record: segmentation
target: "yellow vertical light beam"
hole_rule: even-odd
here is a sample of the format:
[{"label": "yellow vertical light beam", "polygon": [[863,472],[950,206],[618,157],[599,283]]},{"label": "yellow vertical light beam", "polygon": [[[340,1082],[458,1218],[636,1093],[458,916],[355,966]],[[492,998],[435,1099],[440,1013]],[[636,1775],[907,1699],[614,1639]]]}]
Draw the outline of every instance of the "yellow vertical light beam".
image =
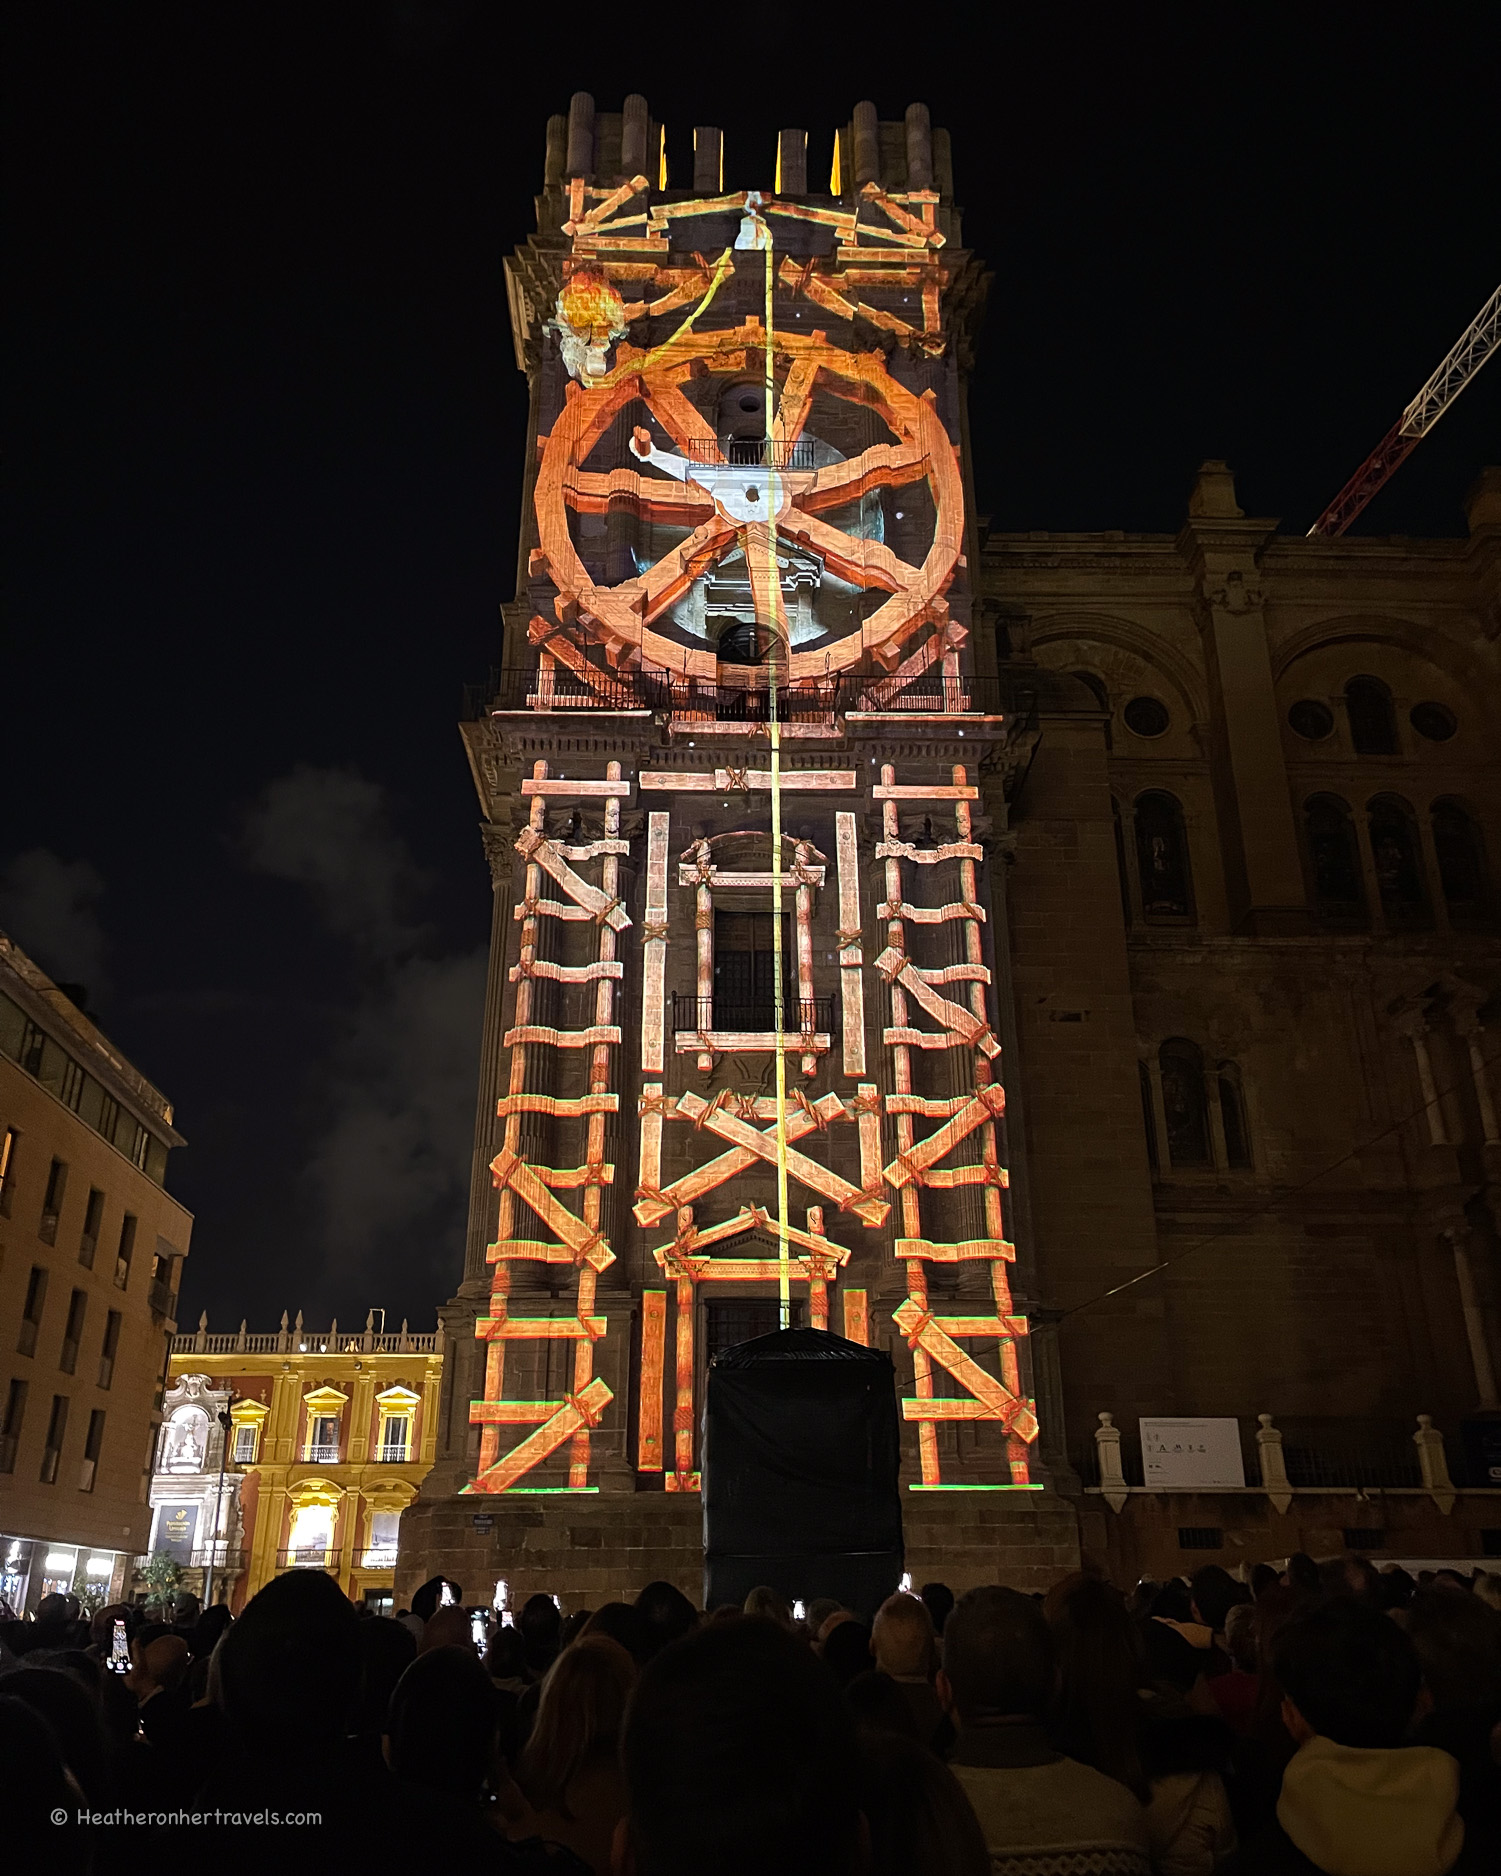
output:
[{"label": "yellow vertical light beam", "polygon": [[[772,846],[774,1008],[779,1325],[783,1330],[791,1326],[787,1153],[786,1066],[783,1006],[784,968],[781,801],[780,796],[780,733],[777,686],[781,639],[775,634],[776,617],[773,599],[771,655],[768,666],[768,713]],[[764,463],[766,478],[767,593],[774,595],[780,590],[776,522],[778,478],[776,474],[774,431],[775,388],[774,365],[774,254],[770,224],[762,217],[765,269]]]}]

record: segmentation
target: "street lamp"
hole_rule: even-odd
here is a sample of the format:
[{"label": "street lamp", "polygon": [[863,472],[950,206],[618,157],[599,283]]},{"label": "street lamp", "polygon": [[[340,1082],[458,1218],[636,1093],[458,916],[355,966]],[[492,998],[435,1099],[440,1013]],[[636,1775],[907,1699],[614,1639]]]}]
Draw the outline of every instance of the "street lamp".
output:
[{"label": "street lamp", "polygon": [[219,1410],[217,1417],[221,1427],[221,1451],[215,1517],[210,1535],[209,1554],[203,1602],[204,1609],[211,1607],[214,1584],[216,1547],[219,1542],[219,1533],[222,1514],[222,1500],[232,1417],[229,1410],[236,1398],[231,1388],[224,1407]]}]

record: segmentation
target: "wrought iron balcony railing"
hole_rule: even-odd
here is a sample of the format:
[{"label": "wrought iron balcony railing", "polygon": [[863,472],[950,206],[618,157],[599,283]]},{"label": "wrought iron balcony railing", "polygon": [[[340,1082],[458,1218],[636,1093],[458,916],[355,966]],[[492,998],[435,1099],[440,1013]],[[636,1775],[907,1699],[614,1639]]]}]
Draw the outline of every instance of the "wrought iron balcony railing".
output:
[{"label": "wrought iron balcony railing", "polygon": [[[504,712],[645,711],[657,716],[710,721],[764,722],[770,714],[770,686],[765,667],[711,681],[645,665],[621,674],[591,669],[587,680],[559,662],[546,671],[533,668],[493,670],[487,682],[466,687],[463,712],[469,721]],[[978,714],[1009,719],[1014,726],[1031,724],[1039,709],[1086,714],[1100,708],[1079,683],[1058,674],[1030,669],[996,678],[950,677],[933,670],[910,682],[877,672],[862,675],[834,674],[777,685],[777,717],[786,722],[814,722],[855,714],[918,716]]]},{"label": "wrought iron balcony railing", "polygon": [[338,1464],[340,1460],[340,1449],[337,1443],[309,1442],[305,1450],[304,1458],[306,1462],[330,1464]]},{"label": "wrought iron balcony railing", "polygon": [[[673,1000],[673,1025],[676,1033],[743,1033],[766,1034],[775,1031],[776,1011],[770,999],[751,1002],[730,1002],[721,998],[701,999],[692,994],[675,994]],[[784,1033],[793,1038],[803,1033],[832,1033],[835,1001],[830,995],[806,1000],[788,1000],[783,1004],[782,1025]]]},{"label": "wrought iron balcony railing", "polygon": [[314,1544],[293,1547],[279,1551],[276,1556],[279,1570],[303,1568],[319,1569],[337,1573],[341,1566],[342,1550],[332,1547],[325,1547]]}]

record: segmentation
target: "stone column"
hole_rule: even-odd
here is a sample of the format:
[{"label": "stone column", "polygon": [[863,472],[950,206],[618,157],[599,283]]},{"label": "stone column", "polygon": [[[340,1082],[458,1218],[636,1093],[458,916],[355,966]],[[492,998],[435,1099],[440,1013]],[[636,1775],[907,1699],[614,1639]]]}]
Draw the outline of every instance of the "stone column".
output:
[{"label": "stone column", "polygon": [[1211,768],[1232,925],[1247,935],[1300,933],[1311,927],[1283,747],[1264,620],[1260,557],[1275,531],[1275,521],[1247,520],[1236,503],[1233,478],[1223,462],[1202,465],[1178,547],[1193,569],[1210,694]]},{"label": "stone column", "polygon": [[1112,1510],[1118,1513],[1124,1508],[1128,1497],[1128,1489],[1124,1476],[1121,1455],[1121,1432],[1114,1424],[1112,1412],[1102,1410],[1098,1415],[1099,1424],[1094,1435],[1097,1447],[1099,1475],[1102,1494]]},{"label": "stone column", "polygon": [[1483,1047],[1484,1027],[1477,1016],[1481,993],[1477,991],[1462,1000],[1456,995],[1451,997],[1451,1009],[1454,1028],[1466,1044],[1470,1065],[1472,1081],[1482,1125],[1482,1133],[1485,1146],[1501,1146],[1501,1134]]},{"label": "stone column", "polygon": [[1433,1074],[1431,1059],[1427,1043],[1427,1025],[1422,1007],[1412,1006],[1398,1013],[1397,1026],[1399,1033],[1406,1036],[1412,1045],[1416,1069],[1424,1106],[1431,1146],[1440,1147],[1449,1145],[1445,1123]]},{"label": "stone column", "polygon": [[1456,1225],[1445,1229],[1441,1234],[1451,1247],[1461,1305],[1480,1407],[1486,1411],[1501,1408],[1483,1313],[1469,1252],[1472,1230],[1469,1225]]},{"label": "stone column", "polygon": [[1292,1490],[1286,1469],[1282,1432],[1273,1425],[1273,1415],[1261,1412],[1256,1436],[1262,1485],[1275,1509],[1285,1515],[1292,1502]]}]

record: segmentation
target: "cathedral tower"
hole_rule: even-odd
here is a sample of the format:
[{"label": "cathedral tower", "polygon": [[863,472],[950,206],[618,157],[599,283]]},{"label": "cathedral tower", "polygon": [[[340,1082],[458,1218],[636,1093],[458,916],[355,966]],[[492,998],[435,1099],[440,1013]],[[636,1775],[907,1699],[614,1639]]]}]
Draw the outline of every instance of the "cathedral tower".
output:
[{"label": "cathedral tower", "polygon": [[749,187],[727,188],[721,132],[697,128],[692,187],[672,186],[662,131],[639,96],[607,116],[583,93],[550,126],[537,232],[506,264],[516,357],[532,393],[519,595],[505,611],[505,665],[464,729],[496,891],[474,1186],[464,1285],[446,1313],[452,1347],[444,1453],[424,1495],[437,1532],[476,1529],[502,1556],[515,1514],[545,1551],[559,1518],[635,1548],[620,1519],[659,1508],[656,1540],[683,1555],[629,1571],[695,1577],[703,1369],[715,1350],[785,1324],[825,1327],[892,1351],[901,1384],[909,1537],[983,1505],[991,1560],[1000,1526],[1020,1519],[1035,1544],[1046,1477],[1028,1335],[1028,1232],[1007,1149],[1008,989],[1000,882],[1009,782],[1025,764],[1033,732],[1001,687],[991,633],[977,634],[969,569],[975,558],[964,421],[965,369],[987,278],[963,247],[944,134],[916,104],[894,125],[863,103],[837,135],[827,184],[809,177],[807,133],[782,130]]}]

